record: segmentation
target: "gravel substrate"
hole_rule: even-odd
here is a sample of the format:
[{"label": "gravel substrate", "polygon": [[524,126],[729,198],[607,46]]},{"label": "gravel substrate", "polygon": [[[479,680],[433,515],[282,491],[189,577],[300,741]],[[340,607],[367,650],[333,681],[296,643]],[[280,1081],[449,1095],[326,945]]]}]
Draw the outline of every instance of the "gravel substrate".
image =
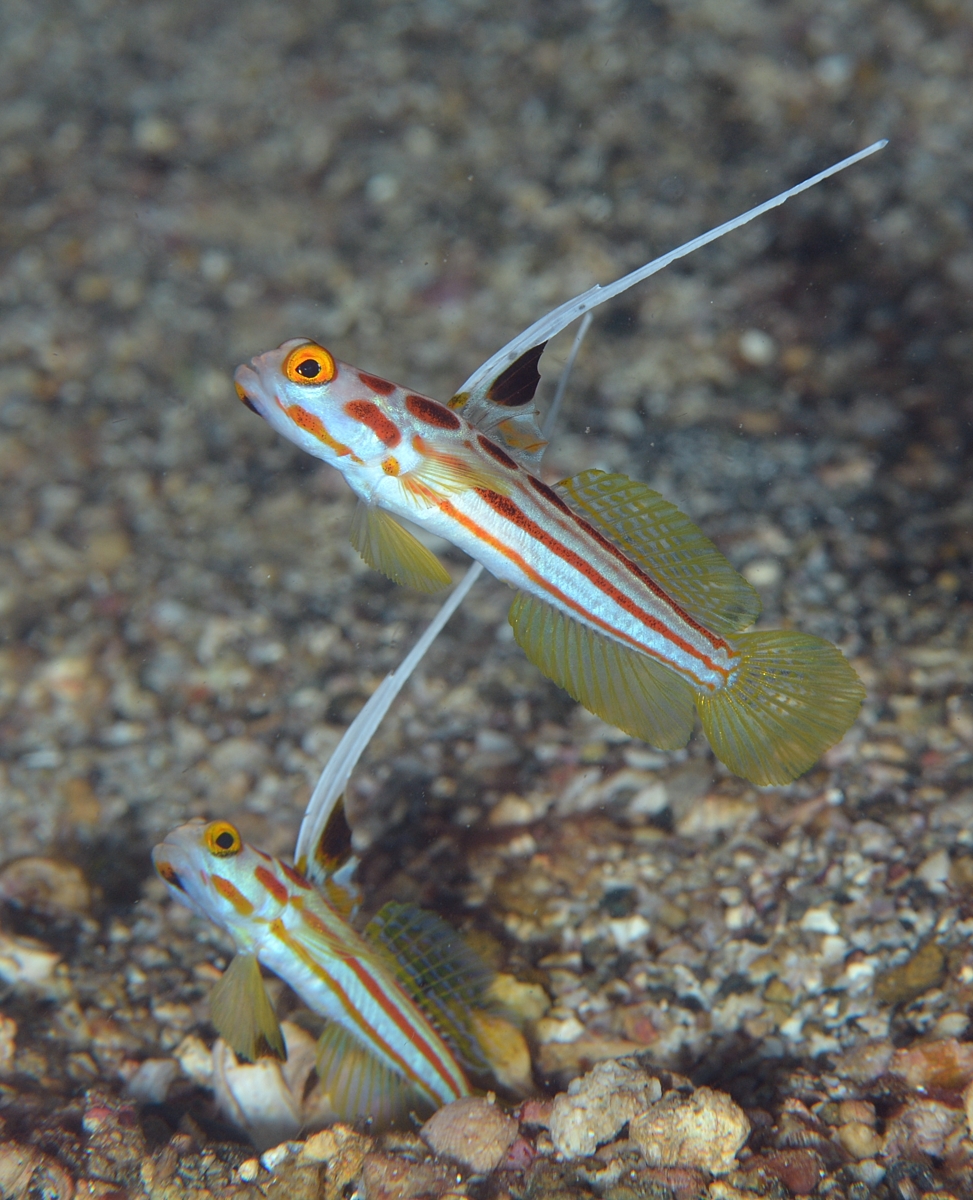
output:
[{"label": "gravel substrate", "polygon": [[[205,1195],[544,1196],[973,1196],[973,1149],[963,1096],[973,1077],[973,781],[971,189],[973,10],[968,3],[664,1],[354,3],[5,0],[0,18],[0,770],[0,1195],[201,1197]],[[280,439],[233,397],[235,364],[294,335],[314,336],[345,360],[443,399],[493,350],[561,299],[618,275],[882,136],[890,148],[602,309],[583,350],[544,472],[551,480],[596,465],[642,478],[690,513],[763,595],[766,625],[796,627],[838,642],[869,688],[861,719],[815,770],[790,787],[758,790],[725,773],[698,736],[683,753],[657,754],[589,717],[526,662],[505,621],[510,592],[481,580],[379,732],[349,795],[370,911],[391,897],[422,901],[463,929],[508,982],[532,1052],[538,1096],[490,1116],[507,1148],[490,1172],[433,1155],[416,1132],[374,1141],[347,1129],[260,1163],[188,1064],[212,1039],[205,996],[230,950],[222,935],[167,902],[147,853],[189,815],[225,816],[262,849],[289,854],[311,786],[342,731],[438,606],[368,570],[346,541],[353,503],[341,478]],[[640,1098],[599,1150],[558,1141],[557,1104],[571,1081],[620,1058]],[[678,1122],[715,1130],[716,1157],[693,1157]],[[563,335],[542,360],[544,399],[570,344]],[[456,578],[463,558],[438,546]]]}]

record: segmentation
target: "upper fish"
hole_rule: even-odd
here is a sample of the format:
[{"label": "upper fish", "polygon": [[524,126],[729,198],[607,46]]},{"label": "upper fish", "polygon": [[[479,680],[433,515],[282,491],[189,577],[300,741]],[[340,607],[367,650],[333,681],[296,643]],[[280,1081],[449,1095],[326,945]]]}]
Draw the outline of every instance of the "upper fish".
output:
[{"label": "upper fish", "polygon": [[691,735],[697,713],[716,756],[738,775],[760,785],[787,783],[806,771],[852,725],[864,697],[864,686],[839,650],[824,639],[793,631],[742,632],[760,615],[757,593],[692,522],[658,493],[622,475],[590,470],[550,487],[535,474],[545,445],[537,423],[534,401],[544,343],[534,346],[491,378],[475,372],[472,385],[444,404],[340,361],[312,340],[298,338],[254,358],[234,374],[238,397],[286,437],[339,470],[360,499],[350,536],[365,560],[397,582],[430,591],[448,585],[450,577],[436,557],[395,520],[401,516],[456,545],[518,591],[509,616],[516,638],[534,664],[597,716],[661,749],[679,749]]}]

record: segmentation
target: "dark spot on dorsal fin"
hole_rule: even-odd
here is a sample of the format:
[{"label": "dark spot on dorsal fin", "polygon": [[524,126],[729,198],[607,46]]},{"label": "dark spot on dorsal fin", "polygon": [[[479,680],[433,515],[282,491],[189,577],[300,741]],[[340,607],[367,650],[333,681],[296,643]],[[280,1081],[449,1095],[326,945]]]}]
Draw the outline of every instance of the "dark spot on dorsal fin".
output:
[{"label": "dark spot on dorsal fin", "polygon": [[337,802],[323,830],[313,853],[315,859],[328,875],[333,874],[348,861],[352,854],[352,833],[345,814],[343,795]]},{"label": "dark spot on dorsal fin", "polygon": [[545,341],[527,351],[500,374],[493,382],[486,394],[488,400],[505,407],[521,407],[533,399],[540,377],[537,367],[538,361],[546,346]]}]

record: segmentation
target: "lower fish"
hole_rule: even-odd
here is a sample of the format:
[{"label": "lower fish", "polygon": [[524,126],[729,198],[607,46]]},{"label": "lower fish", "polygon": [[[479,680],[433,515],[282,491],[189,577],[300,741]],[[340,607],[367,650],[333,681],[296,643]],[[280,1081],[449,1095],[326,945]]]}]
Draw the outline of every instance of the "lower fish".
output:
[{"label": "lower fish", "polygon": [[[332,902],[292,866],[244,843],[231,822],[195,819],[173,831],[153,851],[154,866],[175,899],[228,932],[238,951],[209,998],[213,1025],[239,1056],[252,1062],[262,1055],[286,1058],[282,1033],[260,972],[260,963],[290,985],[308,1007],[328,1022],[318,1044],[318,1073],[337,1116],[347,1121],[367,1116],[380,1125],[399,1118],[411,1108],[434,1109],[469,1093],[468,1073],[489,1071],[469,1016],[490,981],[488,971],[455,931],[435,915],[407,905],[386,904],[360,935],[346,920],[343,901]],[[337,888],[337,896],[353,899],[353,892]]]}]

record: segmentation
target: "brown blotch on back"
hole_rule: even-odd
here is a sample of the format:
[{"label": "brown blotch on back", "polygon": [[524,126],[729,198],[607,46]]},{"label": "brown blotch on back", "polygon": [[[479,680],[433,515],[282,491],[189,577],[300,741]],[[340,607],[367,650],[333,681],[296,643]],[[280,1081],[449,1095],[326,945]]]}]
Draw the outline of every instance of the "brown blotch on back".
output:
[{"label": "brown blotch on back", "polygon": [[258,866],[254,873],[256,878],[269,893],[281,904],[286,904],[289,898],[289,894],[286,887],[273,873],[262,866]]},{"label": "brown blotch on back", "polygon": [[395,390],[397,385],[381,378],[361,371],[358,371],[359,377],[363,384],[377,394],[385,396],[389,395]]},{"label": "brown blotch on back", "polygon": [[460,429],[461,421],[448,408],[432,399],[415,394],[408,394],[405,399],[407,411],[416,418],[428,424],[442,429],[455,430]]},{"label": "brown blotch on back", "polygon": [[280,868],[291,882],[305,890],[310,889],[311,885],[306,878],[295,869],[282,860],[278,860],[278,864]]},{"label": "brown blotch on back", "polygon": [[482,488],[475,488],[476,494],[497,513],[513,523],[523,527],[530,524],[529,520],[521,509],[508,497],[502,495],[490,489]]},{"label": "brown blotch on back", "polygon": [[393,447],[398,444],[401,439],[401,434],[396,425],[374,404],[367,400],[354,400],[345,403],[343,409],[347,415],[360,422],[370,429],[386,446]]},{"label": "brown blotch on back", "polygon": [[477,437],[478,442],[482,449],[496,461],[509,469],[517,470],[517,463],[493,442],[482,434],[478,434]]},{"label": "brown blotch on back", "polygon": [[537,493],[562,512],[573,517],[576,516],[570,508],[552,488],[533,476],[528,476],[529,482],[532,487]]}]

